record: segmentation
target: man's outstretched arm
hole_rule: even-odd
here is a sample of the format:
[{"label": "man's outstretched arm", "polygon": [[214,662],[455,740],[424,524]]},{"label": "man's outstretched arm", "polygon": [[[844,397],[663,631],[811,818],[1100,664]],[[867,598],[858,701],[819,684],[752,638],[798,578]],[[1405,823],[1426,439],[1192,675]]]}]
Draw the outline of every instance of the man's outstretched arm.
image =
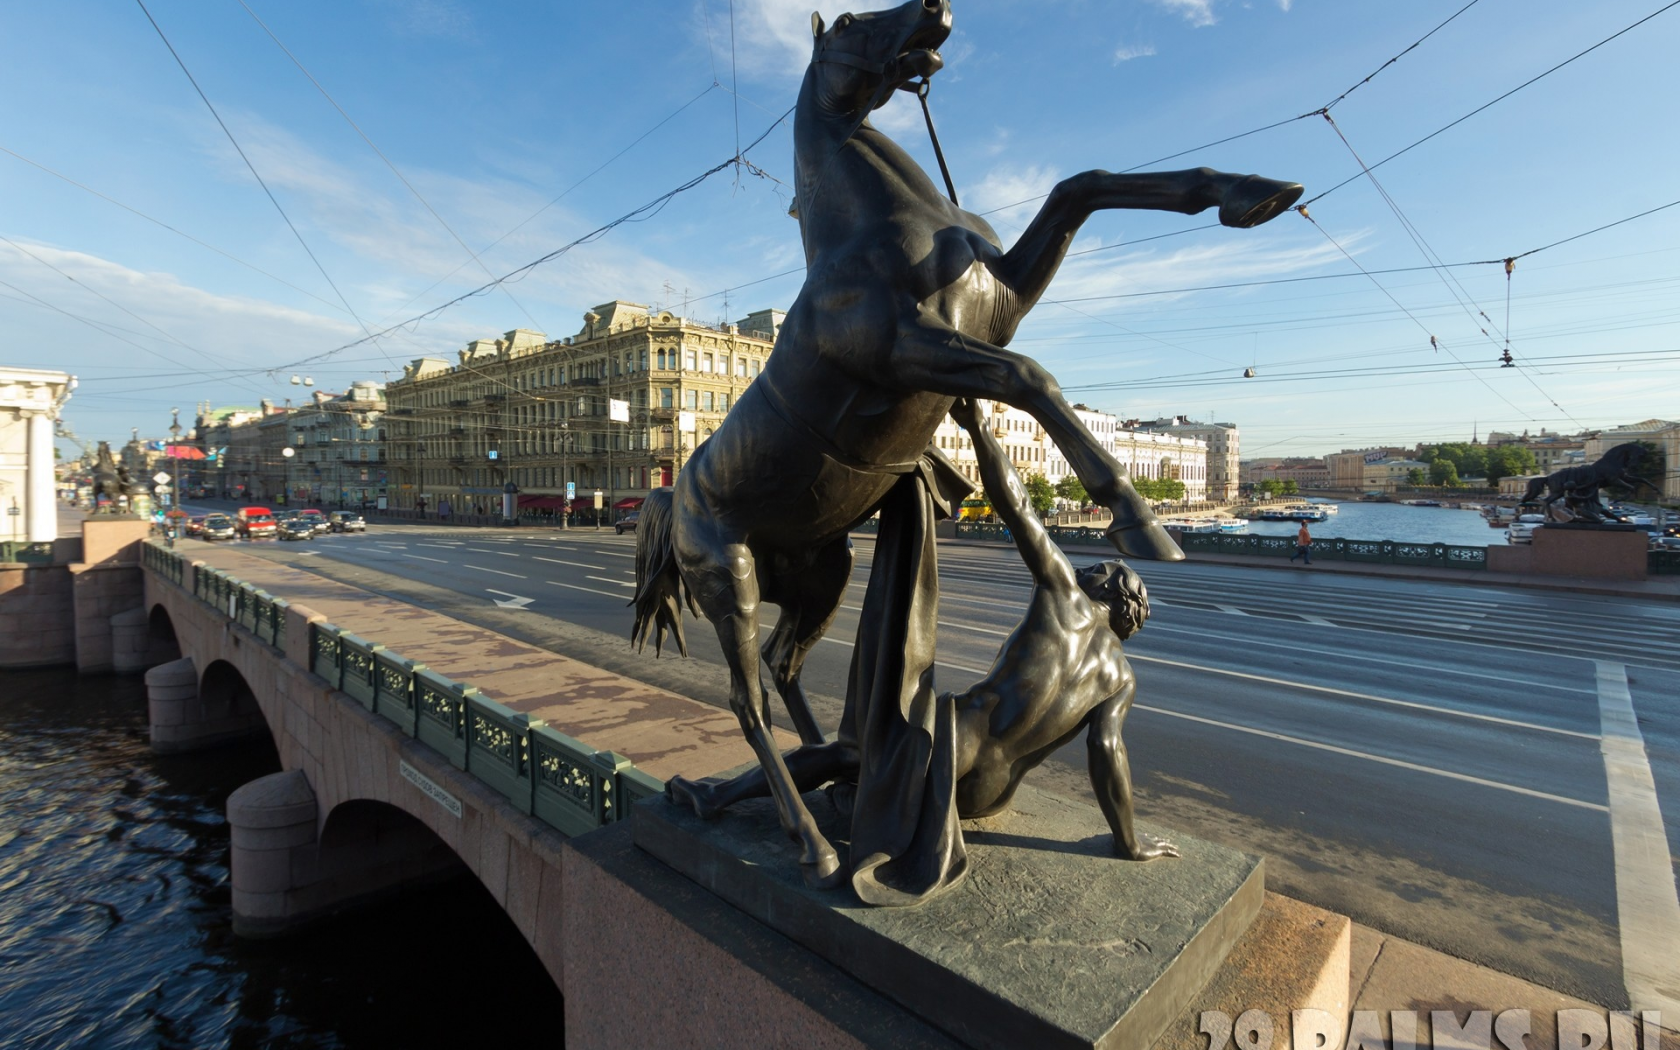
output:
[{"label": "man's outstretched arm", "polygon": [[1052,543],[1032,506],[1024,485],[990,430],[980,418],[976,402],[966,398],[957,400],[951,411],[952,416],[969,434],[974,444],[983,487],[995,510],[1007,525],[1026,566],[1038,584],[1072,588],[1077,586],[1074,570],[1065,555]]}]

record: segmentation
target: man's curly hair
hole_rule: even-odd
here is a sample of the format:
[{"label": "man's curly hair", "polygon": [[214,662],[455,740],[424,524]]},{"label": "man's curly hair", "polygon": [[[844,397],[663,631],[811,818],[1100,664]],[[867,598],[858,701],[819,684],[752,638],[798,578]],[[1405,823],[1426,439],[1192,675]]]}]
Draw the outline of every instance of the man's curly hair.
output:
[{"label": "man's curly hair", "polygon": [[1148,618],[1150,611],[1146,586],[1140,577],[1123,561],[1113,559],[1090,566],[1077,572],[1077,580],[1082,590],[1093,600],[1108,607],[1110,627],[1120,639],[1125,640],[1137,632]]}]

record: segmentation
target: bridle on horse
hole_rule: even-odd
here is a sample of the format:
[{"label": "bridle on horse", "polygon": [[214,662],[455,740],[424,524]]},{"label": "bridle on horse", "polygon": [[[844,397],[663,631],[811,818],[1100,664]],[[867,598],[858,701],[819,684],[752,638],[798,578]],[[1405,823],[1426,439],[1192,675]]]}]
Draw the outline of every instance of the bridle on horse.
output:
[{"label": "bridle on horse", "polygon": [[[880,105],[891,90],[901,90],[913,92],[919,100],[934,152],[951,201],[956,206],[960,207],[952,178],[937,135],[928,101],[931,85],[930,79],[925,76],[918,81],[911,81],[889,89],[884,78],[877,87],[869,103],[864,107],[860,116],[841,140],[842,145],[854,135],[875,108]],[[847,65],[881,77],[885,76],[888,64],[843,51],[822,48],[815,52],[813,61]]]}]

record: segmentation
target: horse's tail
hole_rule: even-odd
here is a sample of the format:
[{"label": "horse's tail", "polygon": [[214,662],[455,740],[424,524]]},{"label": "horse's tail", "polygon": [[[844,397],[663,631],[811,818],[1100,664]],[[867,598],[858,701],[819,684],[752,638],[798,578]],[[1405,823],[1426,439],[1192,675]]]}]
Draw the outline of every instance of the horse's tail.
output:
[{"label": "horse's tail", "polygon": [[667,629],[673,635],[681,655],[688,656],[682,625],[682,605],[687,595],[674,555],[672,538],[675,510],[672,489],[663,488],[652,491],[642,505],[637,527],[636,590],[631,603],[635,608],[635,619],[630,639],[640,652],[645,650],[645,643],[651,634],[656,644],[656,656],[660,654]]},{"label": "horse's tail", "polygon": [[1544,492],[1548,479],[1544,477],[1531,478],[1521,502],[1526,503],[1533,501]]}]

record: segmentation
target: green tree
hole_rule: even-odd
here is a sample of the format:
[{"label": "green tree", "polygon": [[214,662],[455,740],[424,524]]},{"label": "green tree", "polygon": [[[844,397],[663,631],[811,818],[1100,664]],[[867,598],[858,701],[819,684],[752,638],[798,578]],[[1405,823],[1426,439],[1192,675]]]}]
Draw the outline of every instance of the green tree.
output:
[{"label": "green tree", "polygon": [[1422,446],[1419,458],[1426,462],[1432,462],[1438,459],[1444,459],[1452,463],[1460,477],[1481,477],[1486,474],[1488,450],[1479,445],[1461,442],[1454,442],[1433,446]]},{"label": "green tree", "polygon": [[1279,490],[1282,495],[1295,495],[1299,493],[1299,487],[1298,482],[1294,479],[1282,479]]},{"label": "green tree", "polygon": [[1276,479],[1267,478],[1259,482],[1256,487],[1258,491],[1262,496],[1269,497],[1274,497],[1278,495],[1281,488],[1281,483]]},{"label": "green tree", "polygon": [[1451,459],[1442,457],[1431,461],[1429,475],[1432,484],[1443,487],[1455,487],[1459,485],[1459,477],[1456,466]]},{"label": "green tree", "polygon": [[1500,479],[1509,476],[1517,476],[1537,473],[1537,464],[1533,454],[1527,447],[1516,445],[1503,445],[1488,451],[1485,475],[1489,487],[1497,487]]},{"label": "green tree", "polygon": [[1413,468],[1407,471],[1407,484],[1414,486],[1421,486],[1426,484],[1428,480],[1427,476],[1424,470],[1420,468]]},{"label": "green tree", "polygon": [[1032,472],[1022,480],[1034,511],[1041,516],[1049,513],[1054,506],[1055,490],[1042,474]]},{"label": "green tree", "polygon": [[1081,506],[1089,502],[1088,492],[1078,477],[1070,474],[1055,485],[1055,493],[1064,499]]}]

